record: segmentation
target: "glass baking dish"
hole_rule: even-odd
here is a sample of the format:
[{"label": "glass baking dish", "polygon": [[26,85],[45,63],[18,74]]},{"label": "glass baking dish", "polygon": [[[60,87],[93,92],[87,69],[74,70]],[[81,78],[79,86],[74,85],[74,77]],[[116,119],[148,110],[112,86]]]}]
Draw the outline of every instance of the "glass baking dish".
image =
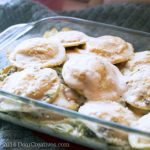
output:
[{"label": "glass baking dish", "polygon": [[[123,150],[132,149],[129,144],[127,137],[121,139],[117,136],[122,134],[127,135],[131,133],[150,138],[150,131],[147,132],[115,123],[92,117],[81,114],[75,111],[65,109],[51,104],[38,101],[34,100],[30,98],[19,96],[0,90],[0,103],[4,100],[10,101],[13,105],[18,104],[22,108],[22,112],[17,110],[17,105],[13,111],[8,110],[4,112],[0,111],[0,118],[7,121],[41,132],[57,137],[95,149],[114,150]],[[148,33],[119,27],[91,21],[84,20],[76,18],[66,17],[51,17],[49,18],[44,18],[44,19],[26,24],[21,24],[10,27],[0,34],[0,69],[5,67],[10,64],[7,60],[7,55],[19,42],[32,37],[42,37],[45,31],[46,31],[53,27],[57,28],[59,30],[65,27],[78,30],[83,32],[93,37],[105,35],[112,35],[121,37],[134,45],[136,51],[150,50],[150,34]],[[95,125],[100,127],[99,131],[100,133],[98,137],[93,131],[88,128],[87,124]],[[36,115],[37,110],[40,114],[45,120],[38,120],[37,117],[40,117]],[[26,112],[26,109],[30,110],[30,112]]]}]

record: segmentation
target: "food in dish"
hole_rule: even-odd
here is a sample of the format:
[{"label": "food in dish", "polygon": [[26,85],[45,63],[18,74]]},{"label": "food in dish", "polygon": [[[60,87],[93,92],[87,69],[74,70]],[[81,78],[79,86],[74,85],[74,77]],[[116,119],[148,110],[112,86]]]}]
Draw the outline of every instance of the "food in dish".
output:
[{"label": "food in dish", "polygon": [[[144,131],[148,130],[147,126],[149,117],[145,117],[150,110],[150,101],[149,97],[150,81],[150,52],[146,51],[139,53],[134,53],[134,49],[132,45],[121,38],[110,35],[106,35],[99,37],[91,37],[82,32],[65,28],[60,31],[54,28],[44,34],[44,37],[38,37],[25,40],[16,46],[9,56],[10,65],[0,71],[0,89],[16,94],[34,99],[48,105],[50,105],[56,108],[62,107],[62,114],[54,111],[36,107],[27,103],[13,101],[4,97],[0,96],[0,112],[17,117],[22,121],[26,121],[39,126],[54,131],[60,131],[61,133],[70,134],[76,137],[88,138],[107,143],[110,145],[120,146],[126,149],[137,148],[149,148],[149,140],[144,141],[138,136],[129,135],[129,143],[128,140],[128,133],[106,126],[80,119],[67,117],[63,113],[63,109],[70,109],[70,111],[77,111],[82,114],[94,117],[108,121],[120,124],[130,127],[131,126],[142,129],[144,125]],[[139,126],[138,124],[144,124]]]},{"label": "food in dish", "polygon": [[29,97],[35,99],[42,100],[48,102],[52,102],[58,94],[58,93],[60,86],[60,82],[57,74],[55,70],[49,68],[39,69],[37,69],[29,68],[19,72],[16,72],[5,78],[1,86],[1,89],[11,93],[17,94],[23,96]]},{"label": "food in dish", "polygon": [[133,106],[137,108],[146,110],[150,110],[150,90],[149,92],[150,86],[150,66],[145,68],[140,68],[137,70],[133,72],[129,75],[128,76],[126,80],[127,85],[128,89],[125,93],[124,96],[126,102]]},{"label": "food in dish", "polygon": [[52,28],[48,31],[45,32],[43,36],[44,38],[48,38],[58,33],[58,30],[54,27]]},{"label": "food in dish", "polygon": [[136,53],[135,54],[130,61],[128,61],[122,70],[122,71],[126,78],[126,81],[128,89],[125,94],[125,98],[126,102],[135,107],[141,109],[146,110],[150,110],[150,90],[149,92],[150,86],[150,58],[150,52],[148,51],[145,51]]},{"label": "food in dish", "polygon": [[33,112],[35,108],[36,107],[34,107],[31,105],[27,105],[24,103],[14,101],[7,99],[3,97],[0,97],[0,111],[3,112]]},{"label": "food in dish", "polygon": [[85,54],[87,52],[85,50],[77,48],[77,47],[72,48],[72,47],[66,50],[67,59],[68,59],[75,56],[76,55],[81,54]]},{"label": "food in dish", "polygon": [[[77,110],[84,100],[85,99],[76,92],[65,85],[60,83],[60,79],[57,75],[55,71],[49,68],[39,69],[34,69],[30,68],[19,72],[14,73],[5,78],[1,86],[1,89],[16,94],[23,96],[25,96],[39,100],[42,100],[49,103],[53,103],[55,105],[74,110]],[[0,110],[3,111],[13,111],[17,111],[28,112],[32,110],[26,109],[31,107],[22,103],[18,103],[12,102],[8,100],[5,101],[1,99],[0,106]]]},{"label": "food in dish", "polygon": [[24,69],[24,68],[33,67],[38,67],[42,68],[49,67],[54,67],[58,65],[60,65],[65,61],[66,57],[66,53],[64,48],[62,44],[57,40],[52,40],[44,38],[33,38],[24,41],[20,43],[10,55],[9,58],[10,62],[15,66]]},{"label": "food in dish", "polygon": [[[128,126],[130,126],[133,122],[137,120],[137,119],[133,112],[131,111],[127,108],[116,102],[106,101],[89,101],[91,102],[87,102],[79,108],[79,113],[81,113],[86,115],[91,116],[109,121],[121,124]],[[127,141],[128,136],[127,133],[123,132],[120,131],[116,129],[116,130],[111,129],[111,128],[87,121],[84,121],[87,127],[91,129],[99,138],[105,138],[110,143],[114,143],[117,145],[121,145],[128,144],[124,141]]]},{"label": "food in dish", "polygon": [[17,68],[11,65],[10,65],[6,67],[1,70],[0,71],[0,82],[1,84],[3,80],[8,76],[13,73],[17,71]]},{"label": "food in dish", "polygon": [[128,61],[134,53],[134,49],[132,45],[129,43],[125,41],[119,37],[107,35],[96,38],[91,38],[88,42],[86,48],[88,51],[106,58],[109,61],[114,64],[115,64]]},{"label": "food in dish", "polygon": [[70,88],[63,84],[61,84],[61,85],[58,97],[57,97],[53,103],[55,105],[61,106],[61,107],[74,110],[78,110],[79,106],[84,102],[84,98],[83,98],[76,92]]},{"label": "food in dish", "polygon": [[91,101],[86,103],[80,107],[79,112],[87,115],[92,116],[103,119],[108,121],[115,122],[129,126],[136,120],[136,118],[133,112],[131,111],[126,107],[116,102],[112,101]]},{"label": "food in dish", "polygon": [[63,45],[65,47],[72,47],[81,45],[86,44],[87,36],[83,33],[79,31],[71,30],[73,31],[61,31],[56,34],[55,35],[50,37],[50,38],[54,39],[58,39]]},{"label": "food in dish", "polygon": [[[150,148],[150,138],[147,138],[136,134],[130,133],[129,136],[129,142],[132,147],[136,149],[140,149],[149,150]],[[132,125],[134,128],[144,131],[148,131],[149,133],[150,129],[150,113],[147,114],[142,117]]]},{"label": "food in dish", "polygon": [[123,76],[122,76],[117,67],[113,66],[111,63],[107,62],[101,58],[98,57],[94,55],[83,54],[81,55],[76,55],[67,61],[64,65],[62,71],[62,75],[65,82],[68,86],[74,89],[84,96],[89,100],[116,100],[120,98],[123,94],[126,89],[126,87]]},{"label": "food in dish", "polygon": [[121,71],[126,74],[126,73],[130,71],[135,71],[133,70],[141,66],[141,67],[145,67],[143,66],[145,65],[149,66],[150,64],[150,51],[141,51],[143,52],[138,52],[134,53],[134,54],[131,59],[132,60],[130,60],[126,63],[124,67]]}]

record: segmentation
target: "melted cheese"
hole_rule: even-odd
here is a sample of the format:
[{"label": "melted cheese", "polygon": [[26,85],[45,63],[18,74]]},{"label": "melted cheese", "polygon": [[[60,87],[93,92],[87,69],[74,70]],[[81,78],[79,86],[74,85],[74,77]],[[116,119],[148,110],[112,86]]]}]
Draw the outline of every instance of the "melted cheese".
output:
[{"label": "melted cheese", "polygon": [[77,31],[61,31],[59,32],[50,38],[55,39],[61,40],[60,41],[64,46],[65,47],[69,47],[81,45],[86,43],[86,39],[87,37],[84,33]]},{"label": "melted cheese", "polygon": [[99,118],[101,118],[105,120],[115,122],[129,126],[132,122],[136,120],[136,118],[134,114],[127,108],[116,102],[106,101],[90,101],[92,102],[88,102],[84,104],[84,105],[80,107],[79,112],[83,114],[93,116]]},{"label": "melted cheese", "polygon": [[66,55],[65,50],[61,43],[57,40],[52,40],[44,38],[33,38],[24,41],[17,46],[14,51],[10,54],[9,59],[12,64],[20,68],[37,67],[52,67],[57,66],[61,64],[65,61],[66,57]]},{"label": "melted cheese", "polygon": [[150,72],[150,52],[146,51],[142,52],[135,53],[135,56],[126,64],[124,68],[122,68],[122,71],[126,78],[126,81],[128,89],[126,93],[125,94],[125,100],[131,105],[137,108],[145,110],[150,110]]},{"label": "melted cheese", "polygon": [[[150,138],[146,137],[131,133],[130,135],[129,133],[129,137],[128,137],[130,145],[134,148],[139,149],[148,149],[146,150],[150,149]],[[150,132],[150,113],[146,114],[148,115],[145,115],[138,120],[137,122],[132,125],[133,127],[134,128],[144,131],[148,132],[146,131]]]},{"label": "melted cheese", "polygon": [[125,69],[128,69],[132,71],[132,69],[133,71],[135,67],[139,67],[141,65],[149,65],[150,63],[150,51],[143,51],[141,52],[134,53],[136,54],[131,58],[130,62],[129,60],[125,67]]},{"label": "melted cheese", "polygon": [[123,77],[117,68],[108,62],[107,62],[101,58],[94,55],[89,55],[83,54],[85,55],[76,55],[67,61],[64,65],[62,71],[62,75],[66,84],[70,87],[76,90],[83,95],[89,100],[108,100],[106,99],[112,100],[116,100],[122,96],[124,91],[126,90],[126,86]]},{"label": "melted cheese", "polygon": [[96,38],[92,38],[90,39],[89,40],[86,47],[87,47],[86,49],[90,52],[94,53],[95,54],[103,57],[114,64],[120,63],[121,62],[125,62],[130,59],[133,54],[134,49],[133,48],[131,44],[118,37],[107,35]]},{"label": "melted cheese", "polygon": [[68,87],[62,84],[60,89],[58,97],[57,97],[53,103],[55,105],[61,106],[61,107],[74,110],[77,110],[82,102],[83,102],[81,97],[74,91],[72,90]]},{"label": "melted cheese", "polygon": [[[88,102],[79,108],[79,113],[90,116],[103,119],[109,121],[114,122],[125,125],[130,126],[131,123],[136,120],[136,118],[132,112],[127,108],[116,102],[106,101],[94,101],[92,102]],[[127,133],[122,131],[116,130],[106,126],[98,124],[93,122],[85,121],[84,122],[88,128],[89,128],[100,138],[102,138],[106,140],[107,142],[112,143],[116,145],[119,145],[123,146],[128,144],[127,137],[128,139]]]},{"label": "melted cheese", "polygon": [[[51,69],[47,68],[43,69],[26,69],[22,71],[14,73],[6,78],[3,83],[1,89],[4,90],[8,91],[8,92],[17,94],[22,96],[26,96],[34,99],[45,100],[48,102],[51,102],[57,95],[59,89],[60,83],[59,79],[55,71]],[[45,95],[51,95],[46,98],[48,99],[43,99]]]}]

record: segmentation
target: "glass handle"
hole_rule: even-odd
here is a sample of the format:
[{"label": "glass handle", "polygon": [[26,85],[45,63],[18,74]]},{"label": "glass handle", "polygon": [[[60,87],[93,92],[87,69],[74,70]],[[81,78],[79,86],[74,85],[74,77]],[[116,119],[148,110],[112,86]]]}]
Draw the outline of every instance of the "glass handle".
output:
[{"label": "glass handle", "polygon": [[24,34],[33,28],[34,24],[33,23],[30,23],[26,24],[20,24],[12,26],[8,28],[2,32],[0,34],[0,49],[6,48],[4,47],[8,45],[9,45],[9,44]]}]

